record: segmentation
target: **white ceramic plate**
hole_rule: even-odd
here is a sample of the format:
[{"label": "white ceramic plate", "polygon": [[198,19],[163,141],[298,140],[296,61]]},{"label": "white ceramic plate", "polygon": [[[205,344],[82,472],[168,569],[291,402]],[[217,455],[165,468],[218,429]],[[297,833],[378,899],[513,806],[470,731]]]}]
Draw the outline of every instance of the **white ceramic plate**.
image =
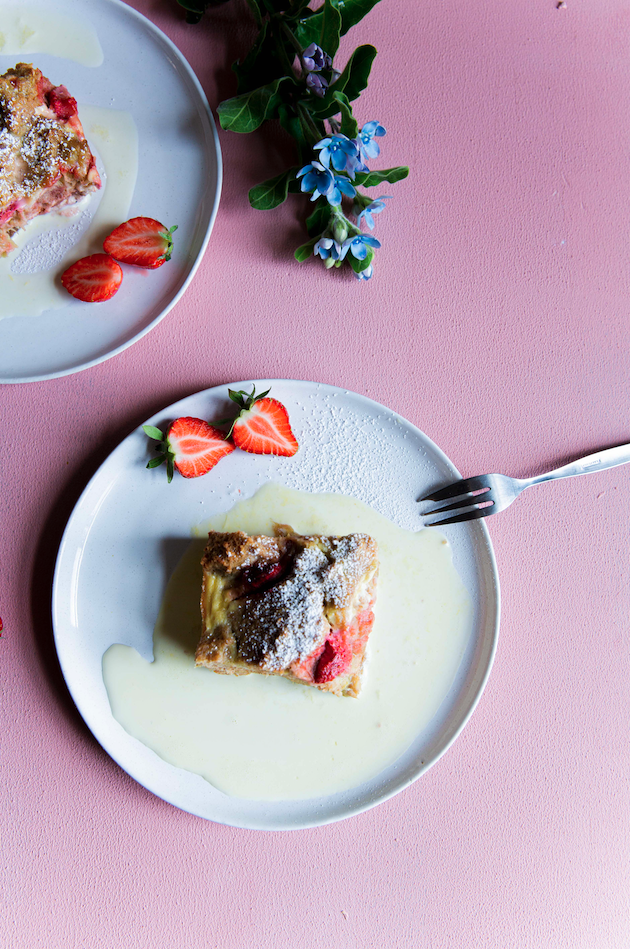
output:
[{"label": "white ceramic plate", "polygon": [[[218,207],[222,176],[221,156],[215,126],[204,92],[187,62],[168,38],[140,14],[118,0],[55,0],[55,13],[88,23],[96,32],[105,58],[97,68],[48,54],[32,53],[0,55],[0,74],[21,60],[35,63],[50,80],[67,86],[82,108],[82,104],[130,112],[137,127],[139,143],[138,176],[129,214],[155,217],[166,225],[178,224],[172,261],[155,271],[126,273],[120,292],[105,305],[83,304],[70,297],[63,309],[51,309],[37,316],[0,319],[0,383],[25,382],[67,375],[106,360],[132,344],[153,328],[179,299],[190,282],[206,248]],[[27,11],[47,6],[42,0],[20,0],[20,9]],[[15,7],[15,0],[0,0],[0,15],[4,6]]]},{"label": "white ceramic plate", "polygon": [[[97,740],[119,765],[146,788],[178,807],[205,818],[240,827],[274,830],[299,828],[332,822],[369,808],[407,787],[444,753],[467,722],[483,690],[492,663],[498,634],[499,588],[493,552],[485,525],[480,520],[444,528],[452,545],[455,564],[474,602],[472,633],[455,681],[431,724],[399,759],[374,779],[348,791],[318,799],[275,802],[249,801],[225,796],[197,775],[175,768],[126,733],[112,716],[102,676],[102,656],[113,642],[132,646],[146,659],[151,659],[153,628],[166,583],[195,528],[271,480],[297,490],[344,493],[365,502],[403,528],[420,529],[416,499],[433,486],[458,476],[457,470],[435,444],[410,423],[368,398],[315,382],[256,381],[257,392],[272,386],[272,395],[286,405],[301,448],[295,458],[269,458],[234,451],[207,476],[187,481],[177,475],[169,486],[163,468],[145,470],[153,447],[140,428],[123,440],[90,481],[69,520],[58,555],[53,590],[53,624],[61,668],[74,701]],[[226,385],[192,395],[156,414],[148,423],[161,427],[178,417],[225,418],[230,412]],[[251,389],[252,382],[240,382],[229,387]]]}]

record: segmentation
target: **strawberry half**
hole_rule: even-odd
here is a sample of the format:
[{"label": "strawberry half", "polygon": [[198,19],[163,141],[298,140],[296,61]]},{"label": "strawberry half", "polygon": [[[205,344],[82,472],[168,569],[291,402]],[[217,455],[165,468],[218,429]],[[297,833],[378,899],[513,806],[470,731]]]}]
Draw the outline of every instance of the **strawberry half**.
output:
[{"label": "strawberry half", "polygon": [[194,478],[205,474],[215,466],[220,459],[234,450],[234,445],[226,441],[224,433],[200,419],[189,417],[183,417],[173,421],[165,437],[157,427],[146,425],[142,426],[145,434],[159,443],[156,448],[161,454],[147,463],[147,468],[154,468],[166,462],[168,483],[172,481],[174,467],[186,478]]},{"label": "strawberry half", "polygon": [[173,243],[172,234],[177,229],[177,225],[168,229],[158,221],[145,217],[135,217],[120,225],[105,239],[103,246],[105,251],[118,261],[148,269],[156,269],[171,259]]},{"label": "strawberry half", "polygon": [[122,281],[123,275],[122,270],[118,263],[106,254],[95,254],[79,259],[62,274],[61,279],[62,284],[71,295],[84,302],[101,302],[111,299],[118,290]]},{"label": "strawberry half", "polygon": [[255,385],[250,393],[228,390],[230,398],[240,406],[241,411],[233,423],[227,438],[231,436],[236,446],[250,453],[292,456],[298,451],[298,443],[291,429],[287,410],[279,401],[267,397],[269,390],[256,396]]}]

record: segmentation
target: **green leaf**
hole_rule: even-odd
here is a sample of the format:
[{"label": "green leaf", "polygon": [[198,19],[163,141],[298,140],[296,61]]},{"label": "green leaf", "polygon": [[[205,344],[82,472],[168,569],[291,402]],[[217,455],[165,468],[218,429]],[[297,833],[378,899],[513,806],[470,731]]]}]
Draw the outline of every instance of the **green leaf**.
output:
[{"label": "green leaf", "polygon": [[190,22],[198,22],[209,4],[209,0],[177,0],[178,4],[184,9],[194,15],[195,19]]},{"label": "green leaf", "polygon": [[310,151],[307,140],[305,139],[300,121],[294,110],[285,103],[281,103],[278,108],[278,116],[281,126],[294,138],[301,153],[304,149]]},{"label": "green leaf", "polygon": [[[380,0],[329,0],[330,4],[340,15],[340,35],[344,35],[366,15]],[[322,30],[324,15],[322,8],[308,16],[306,10],[295,31],[296,38],[303,49],[314,42],[321,46]],[[332,56],[332,52],[324,46],[321,47]]]},{"label": "green leaf", "polygon": [[341,34],[343,35],[369,13],[379,0],[343,0],[339,5],[341,16]]},{"label": "green leaf", "polygon": [[250,204],[253,208],[263,210],[270,210],[282,204],[287,199],[288,189],[290,180],[295,178],[298,167],[294,166],[277,176],[267,180],[250,189],[249,194],[249,198]]},{"label": "green leaf", "polygon": [[164,434],[157,427],[149,425],[143,425],[142,427],[145,434],[150,438],[157,441],[162,442],[164,439]]},{"label": "green leaf", "polygon": [[259,60],[266,62],[271,51],[270,47],[272,46],[267,37],[268,25],[268,20],[262,24],[257,38],[249,52],[242,62],[237,60],[232,67],[238,79],[238,92],[241,94],[251,90],[249,81],[255,74],[256,80],[256,85],[260,85],[260,79]]},{"label": "green leaf", "polygon": [[354,118],[351,105],[347,98],[343,93],[335,92],[334,97],[339,104],[338,110],[341,115],[340,132],[349,138],[354,140],[358,135],[358,124]]},{"label": "green leaf", "polygon": [[320,36],[318,44],[332,59],[336,55],[339,45],[341,26],[341,16],[336,4],[330,0],[326,0],[321,10],[321,15],[322,19]]},{"label": "green leaf", "polygon": [[313,256],[313,249],[318,238],[314,238],[297,248],[294,255],[297,261],[303,262]]},{"label": "green leaf", "polygon": [[292,81],[287,77],[281,77],[273,82],[247,93],[226,100],[219,105],[218,112],[220,122],[222,129],[243,133],[248,133],[258,128],[263,122],[273,116],[281,99],[279,93],[280,86],[287,81]]},{"label": "green leaf", "polygon": [[374,46],[367,44],[357,48],[352,55],[338,80],[330,87],[332,91],[344,92],[349,100],[355,100],[367,86],[369,76],[377,51]]},{"label": "green leaf", "polygon": [[366,187],[371,187],[386,182],[393,184],[407,177],[410,169],[406,166],[398,166],[393,168],[363,173],[358,173],[355,178],[355,185],[360,185]]},{"label": "green leaf", "polygon": [[147,463],[146,468],[151,469],[159,466],[164,463],[165,460],[167,460],[167,456],[164,454],[156,457],[152,459]]},{"label": "green leaf", "polygon": [[302,50],[306,49],[313,42],[318,44],[321,37],[321,28],[323,17],[320,12],[311,16],[301,19],[297,25],[294,34]]},{"label": "green leaf", "polygon": [[316,203],[314,211],[309,215],[306,221],[307,233],[312,236],[317,234],[318,238],[326,229],[330,221],[333,211],[331,207],[326,199],[322,199]]},{"label": "green leaf", "polygon": [[246,0],[247,3],[251,10],[257,25],[260,28],[262,28],[262,16],[258,0]]}]

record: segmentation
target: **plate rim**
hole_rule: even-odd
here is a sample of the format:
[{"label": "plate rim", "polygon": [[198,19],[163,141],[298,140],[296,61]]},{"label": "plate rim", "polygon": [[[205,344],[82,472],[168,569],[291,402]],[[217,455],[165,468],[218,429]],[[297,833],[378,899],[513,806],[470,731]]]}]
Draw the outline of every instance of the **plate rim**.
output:
[{"label": "plate rim", "polygon": [[[206,820],[237,828],[273,832],[304,829],[331,824],[360,814],[392,798],[412,785],[448,751],[470,720],[486,687],[497,653],[501,610],[501,594],[497,563],[487,526],[482,520],[473,521],[474,529],[480,532],[492,584],[492,624],[480,641],[490,643],[484,671],[467,701],[466,710],[446,739],[439,741],[437,753],[425,762],[420,762],[407,777],[399,777],[391,787],[382,789],[367,799],[346,807],[343,812],[331,815],[327,814],[298,822],[275,820],[272,825],[264,821],[211,817],[194,809],[184,807],[142,781],[127,769],[111,751],[108,742],[104,743],[94,732],[75,697],[75,693],[67,676],[58,634],[57,605],[60,597],[59,588],[62,559],[69,541],[74,518],[113,455],[135,436],[143,424],[155,424],[165,414],[191,399],[213,394],[224,394],[227,388],[241,388],[252,385],[269,387],[275,385],[317,387],[328,392],[346,395],[365,403],[373,409],[383,410],[415,431],[434,452],[437,458],[458,478],[461,474],[442,449],[416,425],[392,409],[362,394],[340,387],[308,380],[280,379],[251,379],[238,382],[225,383],[192,392],[173,403],[163,406],[148,419],[133,428],[124,436],[91,476],[74,505],[62,534],[55,562],[51,594],[51,614],[55,647],[65,684],[78,712],[98,744],[118,767],[149,792],[177,809]],[[252,804],[276,804],[281,802],[251,801]],[[327,800],[333,794],[320,799]],[[297,802],[292,799],[288,804]]]},{"label": "plate rim", "polygon": [[179,301],[188,288],[197,271],[205,254],[215,222],[221,197],[223,181],[223,165],[221,147],[214,117],[206,95],[196,74],[184,55],[170,38],[155,24],[139,11],[120,0],[97,0],[101,5],[117,8],[125,14],[134,17],[142,26],[155,34],[163,44],[167,46],[187,75],[197,93],[202,111],[208,121],[208,129],[211,133],[217,165],[217,184],[205,233],[197,257],[182,285],[164,309],[146,326],[125,341],[106,353],[65,369],[25,376],[0,376],[0,384],[8,384],[17,385],[25,383],[40,382],[76,374],[100,364],[118,355],[140,340],[158,325]]}]

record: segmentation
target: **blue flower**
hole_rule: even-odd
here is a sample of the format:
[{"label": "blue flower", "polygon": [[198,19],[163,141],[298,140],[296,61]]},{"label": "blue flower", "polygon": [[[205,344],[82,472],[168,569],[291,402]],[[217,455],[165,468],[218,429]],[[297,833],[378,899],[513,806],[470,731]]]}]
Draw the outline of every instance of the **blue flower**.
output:
[{"label": "blue flower", "polygon": [[357,225],[360,226],[362,219],[371,231],[375,227],[374,222],[373,215],[381,213],[386,206],[384,202],[387,199],[391,199],[391,196],[383,195],[368,205],[357,217]]},{"label": "blue flower", "polygon": [[386,134],[386,130],[376,121],[372,121],[365,124],[362,128],[357,139],[355,140],[359,153],[361,159],[376,158],[380,153],[380,147],[374,140],[375,137],[381,137]]},{"label": "blue flower", "polygon": [[367,281],[372,277],[373,273],[373,265],[370,263],[366,269],[358,273],[354,273],[357,279]]},{"label": "blue flower", "polygon": [[334,176],[334,187],[326,195],[328,201],[331,206],[337,206],[341,204],[343,194],[349,197],[354,197],[357,191],[347,178],[339,176]]},{"label": "blue flower", "polygon": [[380,248],[381,244],[377,239],[369,235],[362,234],[352,237],[345,240],[342,245],[342,259],[346,258],[345,257],[349,250],[355,258],[359,260],[364,260],[367,256],[369,248]]},{"label": "blue flower", "polygon": [[309,72],[306,77],[306,84],[308,89],[314,94],[320,97],[324,97],[328,84],[325,78],[314,72]]},{"label": "blue flower", "polygon": [[314,246],[314,255],[318,255],[324,260],[330,257],[334,260],[339,260],[341,256],[341,245],[336,241],[331,238],[327,238],[321,237]]},{"label": "blue flower", "polygon": [[356,143],[340,133],[325,138],[313,146],[315,150],[319,149],[320,153],[319,157],[320,161],[325,167],[329,168],[331,163],[334,169],[337,171],[352,170],[351,177],[354,177],[354,163],[350,163],[350,169],[348,169],[348,160],[358,158],[358,149]]},{"label": "blue flower", "polygon": [[301,192],[314,192],[311,201],[314,201],[321,196],[327,196],[330,203],[335,203],[339,204],[342,201],[340,196],[337,202],[330,202],[329,192],[333,191],[337,194],[338,192],[335,186],[335,178],[330,170],[326,169],[319,162],[315,161],[303,167],[296,175],[296,179],[304,175],[301,185]]},{"label": "blue flower", "polygon": [[318,72],[325,68],[329,69],[332,65],[331,57],[321,49],[318,45],[313,42],[302,52],[302,58],[304,65],[309,72]]}]

